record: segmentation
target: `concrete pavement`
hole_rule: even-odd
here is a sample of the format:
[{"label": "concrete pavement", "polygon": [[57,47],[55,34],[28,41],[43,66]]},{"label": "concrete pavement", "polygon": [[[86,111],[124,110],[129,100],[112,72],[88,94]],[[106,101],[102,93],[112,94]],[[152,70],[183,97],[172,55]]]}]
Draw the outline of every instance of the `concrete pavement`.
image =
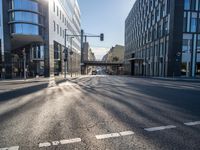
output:
[{"label": "concrete pavement", "polygon": [[151,79],[142,79],[125,77],[109,76],[99,75],[101,76],[85,76],[71,79],[67,81],[61,80],[53,85],[38,86],[30,85],[27,93],[27,86],[19,91],[15,91],[14,95],[9,97],[14,91],[4,93],[0,93],[0,150],[8,149],[21,150],[64,150],[68,149],[93,150],[132,150],[136,149],[153,150],[169,150],[173,149],[190,150],[200,150],[200,83],[195,83],[157,80]]}]

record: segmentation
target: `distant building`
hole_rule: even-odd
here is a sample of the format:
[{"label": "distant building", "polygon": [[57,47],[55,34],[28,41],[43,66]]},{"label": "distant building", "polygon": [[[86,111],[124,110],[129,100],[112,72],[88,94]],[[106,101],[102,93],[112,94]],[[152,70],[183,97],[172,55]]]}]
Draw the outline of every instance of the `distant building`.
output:
[{"label": "distant building", "polygon": [[88,42],[84,42],[86,43],[83,43],[83,61],[88,61],[88,54],[90,47]]},{"label": "distant building", "polygon": [[[119,45],[115,45],[117,46],[111,48],[107,54],[102,58],[102,61],[110,62],[114,62],[117,63],[117,62],[122,63],[124,62],[124,54],[125,50],[124,46]],[[115,66],[111,67],[107,67],[107,69],[109,72],[113,72],[115,74],[119,73],[118,72],[118,70],[119,68]]]},{"label": "distant building", "polygon": [[90,47],[88,54],[88,60],[91,61],[95,61],[96,59],[95,54],[93,53],[91,48]]},{"label": "distant building", "polygon": [[126,72],[133,75],[152,76],[187,76],[194,77],[200,75],[200,26],[199,22],[200,18],[200,4],[199,0],[136,0],[136,1],[126,20],[125,25],[125,54]]},{"label": "distant building", "polygon": [[123,62],[124,60],[124,53],[125,49],[124,46],[119,45],[115,45],[117,46],[111,48],[107,54],[103,56],[102,61],[111,62]]},{"label": "distant building", "polygon": [[[33,77],[36,75],[44,75],[47,77],[56,74],[62,74],[64,70],[64,54],[63,54],[65,42],[65,29],[67,29],[67,34],[74,35],[80,34],[80,13],[79,6],[76,0],[42,0],[38,1],[34,0],[0,0],[0,74],[6,78],[11,78],[23,76],[24,68],[23,64],[24,60],[24,55],[26,59],[26,65],[27,75]],[[71,69],[74,71],[80,70],[80,37],[74,37],[73,40],[72,49],[74,53],[72,56],[68,55],[68,67],[72,63],[73,68]],[[67,38],[67,46],[71,50],[70,38]]]},{"label": "distant building", "polygon": [[84,61],[92,61],[96,60],[94,53],[93,53],[91,48],[90,47],[89,43],[87,42],[86,41],[83,45],[84,50],[83,51],[83,55]]}]

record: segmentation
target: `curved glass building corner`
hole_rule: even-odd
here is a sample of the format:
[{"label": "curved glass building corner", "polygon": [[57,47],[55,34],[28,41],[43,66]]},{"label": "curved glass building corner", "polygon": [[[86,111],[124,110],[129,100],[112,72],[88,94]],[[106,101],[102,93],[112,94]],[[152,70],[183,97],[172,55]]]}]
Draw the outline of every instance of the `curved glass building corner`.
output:
[{"label": "curved glass building corner", "polygon": [[10,19],[9,23],[11,26],[11,34],[15,34],[30,35],[42,35],[43,27],[43,21],[42,23],[43,18],[42,14],[40,12],[41,9],[40,8],[39,2],[36,0],[10,0],[10,6],[9,13]]}]

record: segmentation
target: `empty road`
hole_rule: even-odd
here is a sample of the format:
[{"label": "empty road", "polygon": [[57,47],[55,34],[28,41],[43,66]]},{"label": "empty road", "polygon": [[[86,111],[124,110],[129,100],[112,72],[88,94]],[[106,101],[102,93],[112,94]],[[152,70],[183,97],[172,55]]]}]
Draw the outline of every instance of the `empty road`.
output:
[{"label": "empty road", "polygon": [[83,76],[70,79],[67,81],[47,81],[39,82],[18,88],[9,90],[6,83],[0,83],[0,89],[3,89],[0,93],[0,150],[200,150],[200,83],[177,81],[166,81],[153,79],[149,79],[114,76],[98,75],[100,76]]}]

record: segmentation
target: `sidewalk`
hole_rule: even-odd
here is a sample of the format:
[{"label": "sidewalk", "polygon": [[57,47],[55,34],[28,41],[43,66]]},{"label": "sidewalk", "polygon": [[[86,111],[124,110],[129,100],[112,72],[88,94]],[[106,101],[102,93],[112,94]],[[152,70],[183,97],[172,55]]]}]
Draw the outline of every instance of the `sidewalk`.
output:
[{"label": "sidewalk", "polygon": [[124,76],[133,78],[150,79],[158,80],[173,81],[180,81],[193,82],[200,83],[200,78],[198,77],[199,78],[195,78],[181,77],[173,77],[175,78],[171,77],[149,77],[145,76],[147,77],[143,76],[137,76],[123,75]]},{"label": "sidewalk", "polygon": [[151,77],[149,78],[161,80],[172,81],[182,81],[191,82],[195,82],[200,83],[200,78],[193,78],[179,77],[173,77],[175,78],[171,77]]}]

